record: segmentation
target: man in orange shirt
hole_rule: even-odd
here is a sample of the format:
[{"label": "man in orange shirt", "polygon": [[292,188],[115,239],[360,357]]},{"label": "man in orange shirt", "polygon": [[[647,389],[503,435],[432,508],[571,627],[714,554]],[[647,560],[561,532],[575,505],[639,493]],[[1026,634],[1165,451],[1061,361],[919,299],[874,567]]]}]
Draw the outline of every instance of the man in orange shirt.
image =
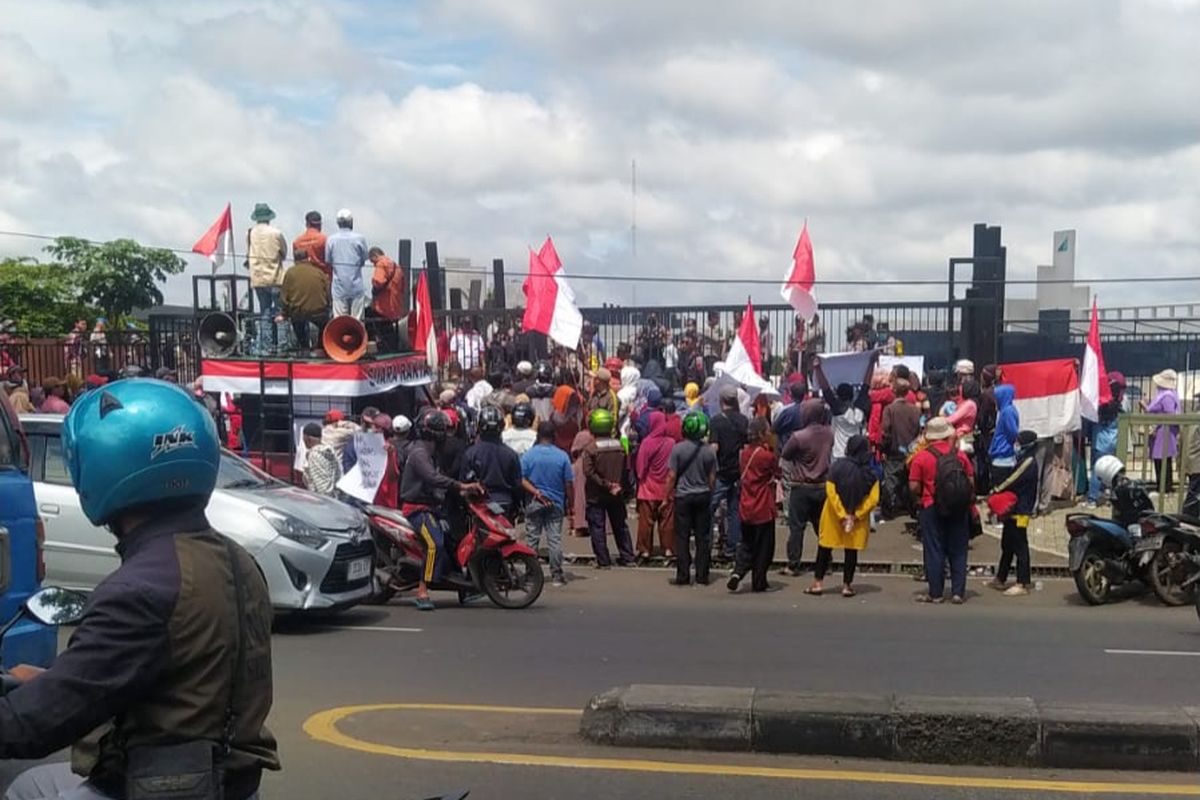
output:
[{"label": "man in orange shirt", "polygon": [[386,256],[380,247],[372,247],[368,252],[368,258],[374,266],[372,281],[372,291],[373,299],[368,315],[367,323],[374,331],[381,352],[395,352],[399,350],[398,332],[396,322],[406,313],[407,287],[404,273],[395,262]]},{"label": "man in orange shirt", "polygon": [[306,229],[293,241],[293,252],[306,251],[309,255],[309,260],[324,272],[328,280],[332,279],[331,269],[325,259],[326,241],[327,237],[322,231],[322,218],[319,211],[310,211],[305,216]]}]

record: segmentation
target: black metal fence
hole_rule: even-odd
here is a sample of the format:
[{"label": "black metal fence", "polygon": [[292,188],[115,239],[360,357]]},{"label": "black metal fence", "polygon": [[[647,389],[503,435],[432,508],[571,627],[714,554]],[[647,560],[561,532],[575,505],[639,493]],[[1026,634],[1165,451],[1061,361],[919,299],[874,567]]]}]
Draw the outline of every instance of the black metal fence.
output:
[{"label": "black metal fence", "polygon": [[[922,354],[930,368],[948,367],[959,357],[973,357],[983,362],[994,361],[995,352],[971,353],[964,329],[964,310],[982,305],[977,299],[948,302],[839,303],[823,304],[818,309],[819,330],[806,325],[803,341],[811,341],[815,332],[821,337],[816,343],[819,352],[840,352],[851,349],[851,327],[870,320],[879,344],[887,343],[898,353]],[[677,345],[684,335],[692,332],[701,348],[723,358],[742,319],[744,303],[713,306],[668,306],[646,307],[606,306],[581,309],[585,324],[597,334],[606,356],[646,357],[642,335],[651,323],[665,327],[668,338]],[[518,336],[522,310],[481,309],[438,311],[439,326],[451,333],[469,319],[488,344],[500,333],[510,333],[513,358],[534,360],[548,356],[549,346],[542,335]],[[761,347],[771,376],[795,369],[793,344],[797,331],[798,317],[789,305],[777,304],[755,307]]]},{"label": "black metal fence", "polygon": [[199,373],[199,364],[196,356],[193,321],[191,317],[168,316],[158,317],[151,316],[148,330],[126,330],[106,331],[103,337],[93,338],[92,331],[84,331],[77,340],[65,335],[61,337],[33,337],[8,333],[0,343],[0,361],[19,365],[25,368],[29,385],[37,385],[49,377],[82,380],[91,374],[112,375],[129,366],[138,366],[151,375],[159,367],[165,366],[175,370],[181,383],[194,381]]}]

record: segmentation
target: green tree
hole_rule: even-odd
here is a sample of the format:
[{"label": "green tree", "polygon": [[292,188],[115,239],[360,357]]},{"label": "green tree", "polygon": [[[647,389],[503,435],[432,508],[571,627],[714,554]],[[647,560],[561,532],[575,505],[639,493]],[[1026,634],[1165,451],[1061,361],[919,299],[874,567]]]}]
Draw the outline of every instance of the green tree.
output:
[{"label": "green tree", "polygon": [[10,319],[16,332],[31,335],[59,335],[66,331],[76,318],[91,316],[91,312],[81,300],[72,276],[62,265],[40,263],[30,258],[0,260],[0,319]]},{"label": "green tree", "polygon": [[112,323],[138,308],[147,308],[162,304],[163,298],[159,285],[171,275],[181,273],[185,267],[184,260],[169,250],[145,247],[131,240],[121,239],[99,244],[72,237],[61,237],[45,249],[70,270],[82,300],[104,310]]}]

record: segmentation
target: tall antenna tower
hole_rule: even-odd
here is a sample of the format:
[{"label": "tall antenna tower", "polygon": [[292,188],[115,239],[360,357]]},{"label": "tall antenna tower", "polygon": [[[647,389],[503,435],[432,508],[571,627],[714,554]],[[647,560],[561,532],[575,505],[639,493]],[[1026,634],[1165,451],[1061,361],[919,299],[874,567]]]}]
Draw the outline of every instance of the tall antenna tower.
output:
[{"label": "tall antenna tower", "polygon": [[[637,255],[637,181],[636,158],[631,160],[631,249],[633,260],[636,265]],[[633,305],[637,305],[636,290],[636,282],[632,282],[632,289]]]},{"label": "tall antenna tower", "polygon": [[637,253],[637,180],[636,159],[631,160],[631,244],[633,257],[636,259]]}]

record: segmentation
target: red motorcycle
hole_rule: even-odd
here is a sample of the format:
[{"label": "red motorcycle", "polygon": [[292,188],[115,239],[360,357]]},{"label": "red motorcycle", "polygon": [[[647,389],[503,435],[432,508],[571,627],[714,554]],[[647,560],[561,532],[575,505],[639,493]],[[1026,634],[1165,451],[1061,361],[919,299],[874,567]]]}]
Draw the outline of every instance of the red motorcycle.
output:
[{"label": "red motorcycle", "polygon": [[[461,603],[482,591],[497,606],[508,609],[527,608],[538,599],[544,586],[544,573],[534,549],[516,539],[516,531],[498,504],[480,498],[468,502],[469,516],[468,530],[452,553],[451,563],[445,566],[443,580],[428,584],[429,591],[456,591]],[[362,508],[368,519],[376,547],[373,590],[370,602],[380,604],[388,602],[395,594],[417,586],[425,565],[425,552],[419,538],[401,511],[374,505],[367,505]]]}]

